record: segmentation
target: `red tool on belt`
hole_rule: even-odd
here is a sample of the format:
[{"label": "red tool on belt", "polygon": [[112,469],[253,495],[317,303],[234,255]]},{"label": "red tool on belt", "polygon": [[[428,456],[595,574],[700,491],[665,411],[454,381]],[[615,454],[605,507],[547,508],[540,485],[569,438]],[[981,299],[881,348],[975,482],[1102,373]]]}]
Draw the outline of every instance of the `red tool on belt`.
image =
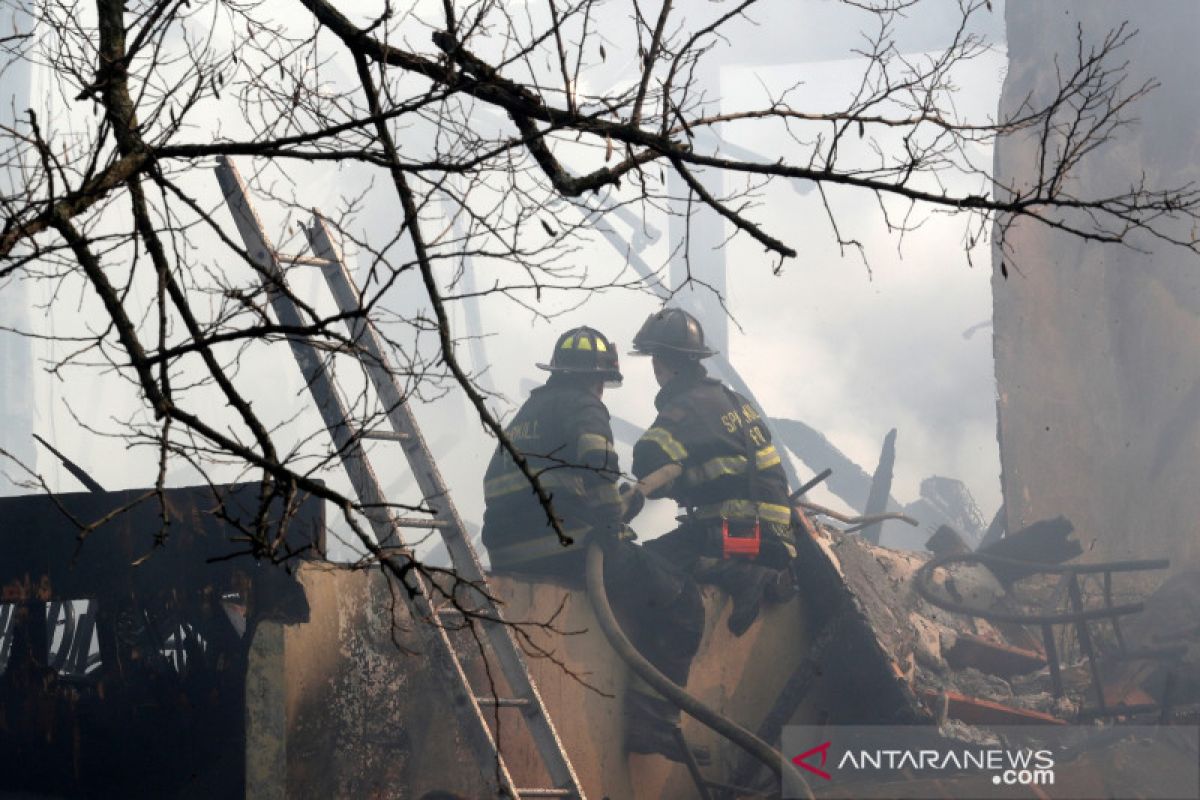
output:
[{"label": "red tool on belt", "polygon": [[722,559],[728,559],[733,557],[748,558],[757,558],[760,552],[761,535],[759,518],[755,517],[751,535],[740,535],[731,533],[728,518],[722,518]]}]

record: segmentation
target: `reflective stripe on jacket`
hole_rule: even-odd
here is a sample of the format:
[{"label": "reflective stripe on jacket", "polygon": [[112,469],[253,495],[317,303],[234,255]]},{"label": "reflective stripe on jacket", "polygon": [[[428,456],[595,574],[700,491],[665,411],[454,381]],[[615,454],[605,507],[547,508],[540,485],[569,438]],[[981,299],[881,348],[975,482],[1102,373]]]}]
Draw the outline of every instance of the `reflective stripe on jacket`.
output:
[{"label": "reflective stripe on jacket", "polygon": [[574,383],[553,378],[534,391],[504,430],[552,498],[552,504],[565,533],[576,541],[572,547],[564,547],[559,541],[529,481],[508,453],[498,446],[484,475],[485,510],[482,536],[494,568],[502,569],[584,548],[590,535],[598,530],[614,532],[620,528],[620,501],[617,489],[619,467],[613,444],[609,414],[601,399]]},{"label": "reflective stripe on jacket", "polygon": [[786,537],[790,519],[787,482],[781,463],[781,456],[772,442],[771,433],[758,410],[747,400],[710,377],[702,375],[679,377],[664,386],[656,398],[658,417],[634,447],[633,474],[641,478],[668,464],[679,463],[684,473],[663,493],[689,509],[692,519],[760,520],[780,527]]}]

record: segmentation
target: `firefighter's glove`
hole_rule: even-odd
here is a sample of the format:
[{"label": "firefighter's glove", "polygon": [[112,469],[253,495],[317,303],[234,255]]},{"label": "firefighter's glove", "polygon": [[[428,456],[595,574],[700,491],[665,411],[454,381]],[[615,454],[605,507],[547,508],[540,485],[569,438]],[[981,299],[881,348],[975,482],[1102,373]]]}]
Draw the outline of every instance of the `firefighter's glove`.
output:
[{"label": "firefighter's glove", "polygon": [[646,499],[644,494],[633,484],[625,483],[620,485],[619,491],[622,508],[621,518],[624,522],[628,522],[635,518],[644,507]]}]

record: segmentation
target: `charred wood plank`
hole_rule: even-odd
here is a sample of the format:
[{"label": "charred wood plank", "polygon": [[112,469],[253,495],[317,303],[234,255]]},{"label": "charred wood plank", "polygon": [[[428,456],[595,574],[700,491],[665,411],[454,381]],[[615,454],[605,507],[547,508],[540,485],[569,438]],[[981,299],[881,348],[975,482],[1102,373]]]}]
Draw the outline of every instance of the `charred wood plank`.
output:
[{"label": "charred wood plank", "polygon": [[[769,421],[771,430],[777,442],[781,442],[800,459],[811,465],[823,464],[831,468],[832,473],[826,484],[829,490],[855,509],[863,507],[870,492],[871,476],[858,464],[842,452],[823,434],[800,420],[772,417]],[[903,506],[893,498],[889,498],[887,506],[888,511],[899,511]]]},{"label": "charred wood plank", "polygon": [[[893,477],[895,458],[895,444],[897,431],[894,427],[885,436],[878,465],[873,476],[869,493],[864,509],[864,516],[869,517],[886,512]],[[863,529],[862,534],[863,539],[873,544],[879,544],[883,524],[877,521]]]}]

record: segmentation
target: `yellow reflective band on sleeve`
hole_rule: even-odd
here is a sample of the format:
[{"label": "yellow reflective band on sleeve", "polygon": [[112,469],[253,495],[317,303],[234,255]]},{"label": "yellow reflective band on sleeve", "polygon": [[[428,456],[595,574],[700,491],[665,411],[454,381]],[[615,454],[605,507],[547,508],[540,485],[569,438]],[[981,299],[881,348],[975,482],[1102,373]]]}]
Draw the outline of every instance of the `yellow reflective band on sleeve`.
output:
[{"label": "yellow reflective band on sleeve", "polygon": [[564,534],[573,540],[573,544],[569,546],[562,545],[557,536],[550,530],[532,539],[507,545],[487,547],[492,569],[500,569],[543,558],[575,552],[580,548],[586,546],[592,528],[585,526],[565,530]]},{"label": "yellow reflective band on sleeve", "polygon": [[[726,476],[745,474],[748,462],[747,456],[724,456],[711,459],[700,466],[688,469],[684,480],[693,485],[697,485]],[[773,445],[769,445],[756,451],[756,469],[761,470],[767,469],[781,464],[781,457]]]},{"label": "yellow reflective band on sleeve", "polygon": [[[485,481],[484,486],[485,499],[492,499],[522,491],[532,492],[533,488],[526,476],[515,470]],[[583,480],[579,474],[570,474],[557,470],[550,470],[539,474],[538,479],[544,489],[566,489],[580,496],[584,493]]]},{"label": "yellow reflective band on sleeve", "polygon": [[671,461],[683,461],[687,456],[687,450],[671,433],[664,428],[655,426],[649,429],[641,436],[641,441],[648,441],[658,446]]},{"label": "yellow reflective band on sleeve", "polygon": [[781,457],[773,444],[760,449],[756,453],[756,469],[761,470],[767,469],[781,464]]},{"label": "yellow reflective band on sleeve", "polygon": [[745,474],[748,461],[745,456],[727,456],[714,458],[699,466],[688,469],[685,474],[685,481],[694,486],[726,476]]},{"label": "yellow reflective band on sleeve", "polygon": [[743,519],[758,519],[765,522],[789,525],[791,520],[791,509],[787,506],[769,503],[757,503],[752,501],[739,499],[733,499],[716,504],[698,507],[693,514],[697,517],[704,519],[710,518]]},{"label": "yellow reflective band on sleeve", "polygon": [[614,452],[611,442],[605,436],[598,434],[585,433],[579,436],[577,448],[577,456],[581,461],[585,460],[586,454],[597,451],[608,453]]}]

